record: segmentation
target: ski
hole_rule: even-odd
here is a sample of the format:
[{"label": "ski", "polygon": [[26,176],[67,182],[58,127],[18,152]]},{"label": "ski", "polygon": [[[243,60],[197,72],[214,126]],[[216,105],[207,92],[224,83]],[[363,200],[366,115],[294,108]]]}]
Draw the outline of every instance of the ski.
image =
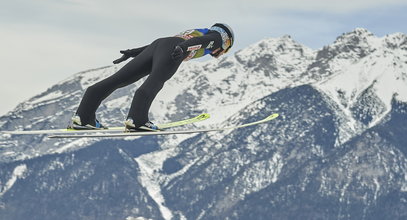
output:
[{"label": "ski", "polygon": [[[11,134],[15,135],[34,134],[55,134],[76,133],[117,133],[124,132],[124,126],[120,127],[109,127],[108,129],[86,130],[64,129],[57,129],[41,130],[37,130],[9,131],[1,131],[1,133]],[[195,117],[184,120],[176,121],[157,125],[160,130],[181,126],[198,122],[203,121],[210,118],[210,114],[204,113]]]},{"label": "ski", "polygon": [[110,138],[140,136],[162,135],[183,134],[202,133],[219,131],[232,130],[252,126],[271,121],[279,116],[279,114],[275,113],[261,120],[245,124],[227,127],[218,128],[204,129],[183,130],[167,131],[158,131],[138,132],[116,133],[108,133],[102,134],[104,133],[94,134],[68,134],[54,135],[48,137],[50,138],[104,138]]}]

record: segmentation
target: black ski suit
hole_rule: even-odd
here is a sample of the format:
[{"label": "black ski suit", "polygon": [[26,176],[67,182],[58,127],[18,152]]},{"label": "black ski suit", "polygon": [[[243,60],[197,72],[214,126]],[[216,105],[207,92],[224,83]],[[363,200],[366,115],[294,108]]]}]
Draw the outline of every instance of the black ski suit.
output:
[{"label": "black ski suit", "polygon": [[[196,48],[205,48],[206,53],[216,50],[222,46],[222,40],[221,35],[217,32],[209,31],[203,35],[187,39],[178,36],[174,37],[161,38],[156,40],[149,45],[126,51],[134,58],[123,67],[116,73],[109,77],[89,87],[86,91],[76,113],[80,116],[82,124],[95,124],[95,113],[102,101],[110,95],[115,90],[133,83],[148,75],[147,79],[137,90],[134,95],[128,115],[128,117],[133,119],[134,123],[137,127],[142,125],[149,121],[148,113],[153,100],[162,88],[165,82],[173,76],[184,59],[187,59]],[[176,46],[181,47],[183,52],[179,59],[175,58],[173,53]],[[201,53],[199,56],[206,55]]]}]

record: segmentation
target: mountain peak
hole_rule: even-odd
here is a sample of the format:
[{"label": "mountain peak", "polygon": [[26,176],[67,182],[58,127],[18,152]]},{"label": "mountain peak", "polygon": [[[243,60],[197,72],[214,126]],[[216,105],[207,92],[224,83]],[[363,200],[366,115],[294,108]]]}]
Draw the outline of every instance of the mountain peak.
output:
[{"label": "mountain peak", "polygon": [[337,58],[349,61],[354,62],[370,54],[378,49],[382,47],[382,39],[377,37],[367,30],[363,28],[357,28],[350,32],[345,33],[340,36],[331,44],[323,47],[322,50],[318,51],[317,59],[325,59],[330,60],[336,57]]},{"label": "mountain peak", "polygon": [[267,38],[260,41],[256,44],[254,45],[257,45],[261,47],[266,47],[266,46],[270,48],[277,47],[281,45],[291,45],[304,47],[306,46],[302,45],[296,41],[289,35],[282,35],[284,36],[273,38]]},{"label": "mountain peak", "polygon": [[374,36],[374,34],[368,30],[364,28],[355,28],[355,29],[349,32],[347,32],[341,35],[339,38],[344,37],[350,37],[354,36],[365,37],[370,37]]},{"label": "mountain peak", "polygon": [[359,35],[365,35],[374,36],[374,34],[368,30],[367,29],[358,27],[359,28],[356,28],[352,31],[348,33],[351,33]]},{"label": "mountain peak", "polygon": [[236,57],[240,62],[247,63],[243,60],[256,60],[259,58],[264,57],[287,56],[293,56],[290,58],[306,59],[309,57],[313,56],[314,51],[312,49],[305,46],[297,42],[289,35],[285,35],[280,37],[274,38],[267,38],[260,41],[236,53]]},{"label": "mountain peak", "polygon": [[340,36],[335,40],[334,44],[345,44],[360,45],[364,45],[366,46],[370,44],[370,39],[375,38],[375,35],[371,32],[366,29],[362,28],[357,28],[353,30],[353,31],[345,33]]},{"label": "mountain peak", "polygon": [[395,34],[386,35],[384,40],[385,44],[388,48],[394,49],[398,48],[402,49],[407,50],[407,35],[402,33],[393,33]]}]

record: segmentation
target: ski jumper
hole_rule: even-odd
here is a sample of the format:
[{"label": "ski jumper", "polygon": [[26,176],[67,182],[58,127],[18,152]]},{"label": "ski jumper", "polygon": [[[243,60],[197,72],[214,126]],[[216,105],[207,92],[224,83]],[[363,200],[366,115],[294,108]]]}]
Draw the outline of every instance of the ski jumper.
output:
[{"label": "ski jumper", "polygon": [[[135,92],[127,118],[132,118],[136,126],[140,126],[149,121],[148,113],[151,105],[158,92],[163,88],[165,82],[173,76],[182,62],[191,59],[200,57],[212,53],[222,47],[222,37],[219,32],[207,29],[192,29],[175,36],[157,39],[149,45],[139,48],[129,50],[125,51],[134,58],[124,66],[116,73],[109,77],[89,87],[86,91],[76,113],[81,118],[82,124],[94,124],[96,117],[95,113],[102,101],[110,95],[115,90],[133,83],[148,75],[144,83]],[[183,52],[181,59],[174,59],[171,54],[177,46],[181,47]]]}]

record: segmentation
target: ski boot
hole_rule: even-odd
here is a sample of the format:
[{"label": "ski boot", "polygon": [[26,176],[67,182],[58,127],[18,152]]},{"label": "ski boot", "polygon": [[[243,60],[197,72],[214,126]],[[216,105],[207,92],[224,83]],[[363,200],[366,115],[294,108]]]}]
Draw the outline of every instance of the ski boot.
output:
[{"label": "ski boot", "polygon": [[71,119],[71,123],[68,125],[67,129],[80,130],[100,130],[107,129],[109,128],[103,125],[96,119],[95,120],[94,124],[89,124],[83,125],[81,121],[80,116],[75,114]]},{"label": "ski boot", "polygon": [[125,131],[128,132],[132,132],[149,131],[159,131],[159,130],[158,126],[154,125],[155,124],[150,121],[146,122],[144,125],[137,127],[136,127],[132,118],[126,118],[128,119],[124,122],[125,126]]}]

